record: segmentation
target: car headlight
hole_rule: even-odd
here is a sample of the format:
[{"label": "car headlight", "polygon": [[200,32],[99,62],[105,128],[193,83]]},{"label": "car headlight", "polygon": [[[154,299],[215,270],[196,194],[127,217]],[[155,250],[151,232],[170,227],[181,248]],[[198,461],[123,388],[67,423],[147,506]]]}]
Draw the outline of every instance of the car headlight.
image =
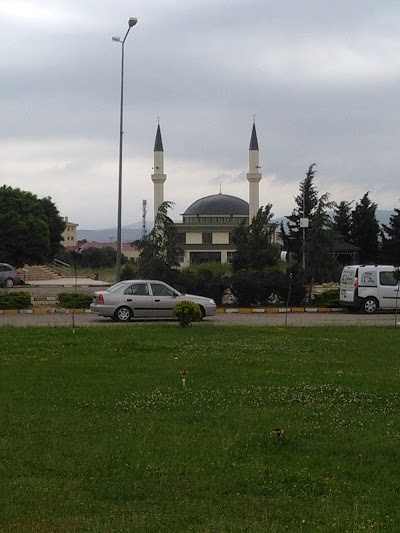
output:
[{"label": "car headlight", "polygon": [[210,299],[209,302],[210,303],[214,305],[216,305],[214,300],[212,299]]}]

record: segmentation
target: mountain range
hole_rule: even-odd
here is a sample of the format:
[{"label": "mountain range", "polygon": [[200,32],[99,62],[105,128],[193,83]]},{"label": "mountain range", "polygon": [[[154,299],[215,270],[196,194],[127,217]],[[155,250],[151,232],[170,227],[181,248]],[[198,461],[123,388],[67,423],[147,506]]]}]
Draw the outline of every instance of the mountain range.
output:
[{"label": "mountain range", "polygon": [[[77,229],[77,236],[79,241],[84,240],[84,239],[89,242],[116,242],[117,238],[117,227],[112,228],[98,229]],[[138,222],[127,225],[121,228],[121,239],[123,243],[131,243],[141,238],[143,233],[142,225]],[[151,226],[147,231],[151,231]]]}]

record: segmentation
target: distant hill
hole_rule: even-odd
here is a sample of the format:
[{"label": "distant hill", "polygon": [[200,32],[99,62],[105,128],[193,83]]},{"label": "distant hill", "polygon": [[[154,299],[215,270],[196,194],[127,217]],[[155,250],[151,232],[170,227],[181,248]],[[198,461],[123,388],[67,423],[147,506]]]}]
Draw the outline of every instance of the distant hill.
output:
[{"label": "distant hill", "polygon": [[383,224],[388,225],[390,220],[390,216],[394,214],[394,211],[386,210],[379,210],[379,208],[376,212],[376,216],[378,221],[381,225]]},{"label": "distant hill", "polygon": [[[88,229],[78,229],[77,234],[78,240],[83,240],[85,239],[89,242],[115,242],[117,239],[117,227],[114,228],[110,228],[94,230]],[[122,227],[121,234],[121,239],[123,243],[130,243],[141,238],[142,236],[142,229],[140,223],[134,224],[135,223]],[[151,227],[147,230],[150,231]]]}]

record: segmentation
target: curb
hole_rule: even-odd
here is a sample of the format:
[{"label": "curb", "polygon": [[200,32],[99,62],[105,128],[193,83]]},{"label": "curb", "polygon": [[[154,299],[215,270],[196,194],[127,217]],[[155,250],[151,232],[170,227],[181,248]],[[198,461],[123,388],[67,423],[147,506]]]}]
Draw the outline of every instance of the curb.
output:
[{"label": "curb", "polygon": [[329,308],[321,307],[317,308],[297,307],[291,308],[217,308],[217,313],[238,314],[260,314],[264,313],[268,314],[297,313],[329,313],[333,312],[337,313],[346,311],[344,308]]},{"label": "curb", "polygon": [[46,308],[22,309],[17,310],[13,309],[0,310],[0,314],[7,314],[5,315],[12,314],[71,314],[75,311],[75,314],[81,314],[90,313],[90,309],[81,309],[81,308],[73,310],[73,309],[56,308],[52,307],[48,307]]},{"label": "curb", "polygon": [[[345,312],[345,308],[326,308],[322,307],[318,308],[305,308],[294,307],[292,308],[217,308],[217,314],[272,314],[295,313],[332,313]],[[70,309],[51,307],[46,307],[44,308],[38,307],[31,309],[19,309],[21,310],[12,309],[0,310],[0,314],[71,314],[75,311],[75,314],[82,314],[91,313],[90,309],[86,309],[78,308],[74,310]]]}]

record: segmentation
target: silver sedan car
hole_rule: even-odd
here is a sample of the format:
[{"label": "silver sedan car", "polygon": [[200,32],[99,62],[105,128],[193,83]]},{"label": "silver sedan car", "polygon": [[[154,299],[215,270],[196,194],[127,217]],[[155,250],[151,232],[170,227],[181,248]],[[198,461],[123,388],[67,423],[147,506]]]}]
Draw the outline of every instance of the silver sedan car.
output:
[{"label": "silver sedan car", "polygon": [[144,319],[148,318],[155,319],[172,319],[175,305],[182,301],[190,301],[198,304],[203,317],[214,316],[216,312],[216,305],[213,299],[194,295],[182,294],[164,282],[153,280],[124,280],[103,291],[94,292],[92,303],[90,307],[91,312],[122,322],[127,322],[133,318]]}]

